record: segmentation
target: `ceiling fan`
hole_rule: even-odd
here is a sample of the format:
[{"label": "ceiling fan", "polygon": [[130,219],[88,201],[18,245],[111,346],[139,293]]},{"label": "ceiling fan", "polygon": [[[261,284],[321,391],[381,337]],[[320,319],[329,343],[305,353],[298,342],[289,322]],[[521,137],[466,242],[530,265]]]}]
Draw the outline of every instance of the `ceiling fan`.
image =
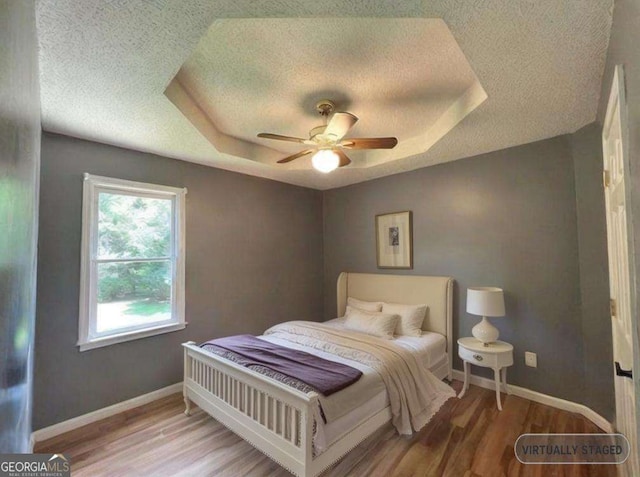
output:
[{"label": "ceiling fan", "polygon": [[287,163],[315,152],[312,158],[312,164],[317,170],[327,173],[339,167],[345,166],[351,163],[351,159],[345,154],[344,150],[373,149],[390,149],[396,146],[398,138],[392,137],[368,138],[343,138],[359,119],[349,112],[335,112],[335,104],[328,100],[321,100],[316,105],[316,109],[323,118],[323,125],[315,127],[309,131],[309,139],[300,138],[268,133],[259,133],[257,137],[269,139],[285,141],[303,144],[311,147],[279,160],[278,163]]}]

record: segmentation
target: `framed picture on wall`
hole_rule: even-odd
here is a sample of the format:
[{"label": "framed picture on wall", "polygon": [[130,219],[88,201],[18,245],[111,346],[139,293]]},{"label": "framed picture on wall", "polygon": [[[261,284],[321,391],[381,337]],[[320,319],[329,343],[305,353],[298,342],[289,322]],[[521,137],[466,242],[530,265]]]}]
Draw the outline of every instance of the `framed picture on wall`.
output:
[{"label": "framed picture on wall", "polygon": [[377,260],[377,268],[408,269],[413,268],[412,253],[412,211],[404,211],[377,215],[375,217]]}]

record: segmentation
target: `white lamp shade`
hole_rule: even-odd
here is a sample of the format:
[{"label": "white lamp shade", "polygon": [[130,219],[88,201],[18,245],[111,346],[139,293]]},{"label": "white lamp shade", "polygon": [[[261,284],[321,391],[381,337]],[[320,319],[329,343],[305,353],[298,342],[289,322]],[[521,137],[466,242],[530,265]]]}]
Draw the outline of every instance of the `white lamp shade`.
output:
[{"label": "white lamp shade", "polygon": [[466,308],[468,313],[475,315],[487,317],[500,317],[505,315],[505,309],[503,291],[502,289],[493,287],[473,287],[467,289],[467,303]]},{"label": "white lamp shade", "polygon": [[312,156],[312,164],[315,169],[321,172],[326,173],[330,172],[336,169],[339,165],[340,159],[338,155],[334,152],[330,150],[320,150]]}]

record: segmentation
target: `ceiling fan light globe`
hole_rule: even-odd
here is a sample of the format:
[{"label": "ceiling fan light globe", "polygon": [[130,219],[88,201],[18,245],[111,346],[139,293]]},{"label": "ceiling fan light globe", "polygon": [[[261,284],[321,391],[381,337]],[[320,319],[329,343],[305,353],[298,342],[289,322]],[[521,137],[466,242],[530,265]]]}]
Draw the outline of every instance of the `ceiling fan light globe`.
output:
[{"label": "ceiling fan light globe", "polygon": [[339,165],[340,159],[338,155],[334,152],[330,150],[320,150],[312,156],[312,164],[315,169],[319,171],[324,173],[328,173],[336,169]]}]

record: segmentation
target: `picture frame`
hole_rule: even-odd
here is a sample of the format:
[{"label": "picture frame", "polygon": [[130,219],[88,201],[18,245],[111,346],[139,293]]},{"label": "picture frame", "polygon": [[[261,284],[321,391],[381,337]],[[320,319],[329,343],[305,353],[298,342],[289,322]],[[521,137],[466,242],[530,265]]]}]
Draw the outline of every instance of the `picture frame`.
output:
[{"label": "picture frame", "polygon": [[376,249],[377,267],[381,269],[413,269],[412,211],[402,211],[375,215]]}]

